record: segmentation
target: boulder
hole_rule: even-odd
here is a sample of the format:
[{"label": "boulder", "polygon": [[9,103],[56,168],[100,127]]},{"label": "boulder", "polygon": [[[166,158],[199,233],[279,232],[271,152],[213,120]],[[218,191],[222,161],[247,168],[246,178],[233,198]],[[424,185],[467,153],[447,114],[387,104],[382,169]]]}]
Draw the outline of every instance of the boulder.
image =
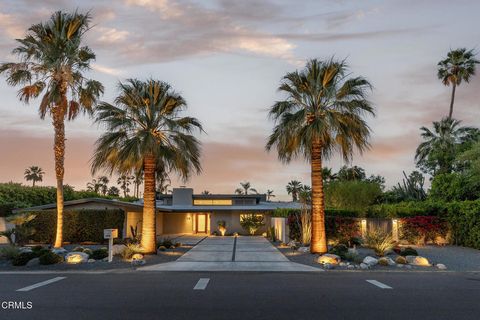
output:
[{"label": "boulder", "polygon": [[404,265],[408,263],[405,257],[402,256],[398,256],[395,260],[396,263],[400,265]]},{"label": "boulder", "polygon": [[390,257],[380,257],[382,258],[378,259],[378,264],[384,266],[392,266],[396,264]]},{"label": "boulder", "polygon": [[299,252],[306,253],[310,251],[310,247],[299,247],[298,250]]},{"label": "boulder", "polygon": [[143,260],[144,258],[143,254],[137,253],[132,256],[132,260]]},{"label": "boulder", "polygon": [[372,256],[368,256],[364,258],[363,263],[368,265],[369,266],[373,266],[377,264],[378,264],[378,259],[371,257]]},{"label": "boulder", "polygon": [[365,263],[361,263],[360,265],[360,269],[365,270],[369,269],[370,267],[371,266]]},{"label": "boulder", "polygon": [[412,266],[407,264],[406,263],[405,268],[410,269],[412,269]]},{"label": "boulder", "polygon": [[323,268],[326,269],[333,269],[334,267],[333,265],[329,263],[325,263],[324,265],[323,263]]},{"label": "boulder", "polygon": [[405,258],[409,264],[419,266],[431,266],[427,258],[420,256],[406,256]]},{"label": "boulder", "polygon": [[39,258],[34,258],[30,260],[29,260],[26,265],[26,267],[34,267],[39,265],[40,264],[39,262]]},{"label": "boulder", "polygon": [[97,260],[93,259],[88,259],[87,263],[88,262],[89,263],[93,263]]},{"label": "boulder", "polygon": [[62,256],[68,253],[68,251],[66,249],[62,248],[54,248],[50,250],[52,251],[50,252],[52,252],[58,255],[62,255]]},{"label": "boulder", "polygon": [[436,264],[436,267],[440,270],[445,270],[448,268],[443,264]]},{"label": "boulder", "polygon": [[347,269],[351,270],[356,268],[355,267],[354,265],[353,265],[347,265]]},{"label": "boulder", "polygon": [[20,248],[19,249],[19,253],[30,253],[32,252],[32,248],[30,247],[22,247]]},{"label": "boulder", "polygon": [[89,257],[88,254],[86,254],[82,252],[69,252],[65,257],[65,261],[69,264],[73,264],[84,263],[88,262]]},{"label": "boulder", "polygon": [[404,266],[404,264],[397,264],[396,266],[399,268],[403,268]]},{"label": "boulder", "polygon": [[141,260],[132,260],[131,262],[132,266],[139,266],[147,264],[145,263],[147,262],[143,259],[139,259]]},{"label": "boulder", "polygon": [[345,262],[341,262],[340,261],[339,266],[344,267],[348,265],[349,265],[349,264]]},{"label": "boulder", "polygon": [[112,254],[115,255],[121,255],[124,251],[126,248],[127,247],[123,244],[116,244],[112,246]]},{"label": "boulder", "polygon": [[317,259],[317,263],[322,264],[326,264],[337,265],[341,262],[341,258],[338,255],[326,253],[327,254],[325,254],[321,256]]}]

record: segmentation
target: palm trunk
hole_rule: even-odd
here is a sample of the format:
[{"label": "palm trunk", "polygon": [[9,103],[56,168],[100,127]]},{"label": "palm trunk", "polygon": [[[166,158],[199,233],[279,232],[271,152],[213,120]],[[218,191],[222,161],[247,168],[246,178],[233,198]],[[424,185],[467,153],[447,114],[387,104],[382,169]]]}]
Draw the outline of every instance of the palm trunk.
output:
[{"label": "palm trunk", "polygon": [[57,248],[61,247],[63,242],[63,220],[64,200],[63,189],[64,169],[65,147],[65,134],[64,113],[61,107],[56,107],[53,111],[54,139],[55,170],[57,183],[57,218],[56,235],[54,247]]},{"label": "palm trunk", "polygon": [[32,187],[35,187],[35,180],[33,180]]},{"label": "palm trunk", "polygon": [[321,149],[322,147],[319,139],[315,139],[312,145],[311,158],[311,172],[312,194],[312,223],[311,232],[312,236],[311,241],[311,248],[310,246],[311,253],[326,253],[328,250],[327,245],[325,225],[325,212],[324,195],[322,175],[322,164]]},{"label": "palm trunk", "polygon": [[144,192],[143,196],[144,200],[143,216],[141,245],[146,253],[156,253],[156,215],[155,184],[155,159],[153,154],[146,154],[144,161]]},{"label": "palm trunk", "polygon": [[451,100],[450,105],[449,118],[452,118],[453,112],[453,108],[455,96],[456,88],[456,83],[453,83],[452,89]]}]

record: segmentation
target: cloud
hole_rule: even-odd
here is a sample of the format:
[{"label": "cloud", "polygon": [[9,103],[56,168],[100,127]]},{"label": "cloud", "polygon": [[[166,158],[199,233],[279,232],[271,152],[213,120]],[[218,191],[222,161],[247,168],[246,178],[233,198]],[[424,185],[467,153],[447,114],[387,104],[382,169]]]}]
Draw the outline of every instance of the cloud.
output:
[{"label": "cloud", "polygon": [[92,65],[92,69],[99,72],[104,73],[109,75],[118,76],[122,74],[122,71],[115,68],[108,67],[103,65],[98,65],[100,64],[93,63]]},{"label": "cloud", "polygon": [[104,43],[108,45],[115,43],[119,43],[124,41],[127,40],[127,39],[130,34],[128,31],[120,30],[113,28],[99,27],[95,30],[101,34],[97,39],[99,42]]}]

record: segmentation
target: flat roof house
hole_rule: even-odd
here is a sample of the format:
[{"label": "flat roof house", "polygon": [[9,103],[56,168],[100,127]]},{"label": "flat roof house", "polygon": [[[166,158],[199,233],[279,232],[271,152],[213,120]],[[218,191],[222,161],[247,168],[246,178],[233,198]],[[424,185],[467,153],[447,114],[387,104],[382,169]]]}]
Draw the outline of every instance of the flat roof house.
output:
[{"label": "flat roof house", "polygon": [[[227,235],[236,232],[240,234],[246,234],[245,230],[241,227],[240,222],[242,215],[249,214],[260,214],[264,216],[265,227],[259,229],[258,233],[265,232],[270,223],[271,213],[278,208],[300,208],[299,203],[289,202],[267,202],[264,194],[239,195],[235,194],[195,194],[192,188],[174,188],[172,194],[162,195],[157,195],[156,209],[157,208],[156,224],[158,236],[177,234],[211,234],[217,231],[218,221],[226,221]],[[141,225],[143,205],[142,200],[136,203],[128,203],[120,201],[94,198],[77,200],[64,202],[65,210],[92,209],[122,209],[125,213],[123,236],[127,238],[132,237],[130,227],[141,229]],[[19,210],[17,211],[35,211],[56,209],[56,203]]]}]

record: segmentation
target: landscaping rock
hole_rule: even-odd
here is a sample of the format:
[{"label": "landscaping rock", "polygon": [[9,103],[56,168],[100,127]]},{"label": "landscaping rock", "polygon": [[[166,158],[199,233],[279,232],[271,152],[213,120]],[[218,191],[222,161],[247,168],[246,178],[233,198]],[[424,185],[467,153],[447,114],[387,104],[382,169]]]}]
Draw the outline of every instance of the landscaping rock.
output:
[{"label": "landscaping rock", "polygon": [[88,262],[89,263],[93,263],[97,260],[93,259],[88,259],[87,263]]},{"label": "landscaping rock", "polygon": [[138,253],[137,253],[132,256],[132,260],[143,260],[144,258],[144,256],[142,254]]},{"label": "landscaping rock", "polygon": [[124,251],[126,248],[127,247],[123,244],[117,244],[112,246],[112,251],[113,255],[121,255]]},{"label": "landscaping rock", "polygon": [[26,267],[34,267],[39,265],[40,264],[39,262],[39,258],[34,258],[30,260],[29,260],[26,265]]},{"label": "landscaping rock", "polygon": [[339,266],[344,267],[348,265],[349,264],[345,262],[341,262],[340,261]]},{"label": "landscaping rock", "polygon": [[70,252],[65,256],[65,260],[68,264],[72,264],[85,263],[87,262],[89,258],[88,254],[86,254],[82,252]]},{"label": "landscaping rock", "polygon": [[408,263],[405,257],[402,256],[398,256],[395,260],[396,263],[400,265],[404,265]]},{"label": "landscaping rock", "polygon": [[333,269],[334,267],[333,265],[329,263],[325,263],[324,265],[323,263],[323,268],[326,269]]},{"label": "landscaping rock", "polygon": [[387,257],[380,257],[382,258],[378,259],[378,264],[384,266],[392,266],[396,264],[391,258]]},{"label": "landscaping rock", "polygon": [[310,251],[310,247],[299,247],[298,250],[299,252],[306,253]]},{"label": "landscaping rock", "polygon": [[354,265],[353,265],[347,265],[347,269],[351,270],[356,268],[355,267]]},{"label": "landscaping rock", "polygon": [[364,258],[363,263],[368,265],[369,266],[373,266],[377,264],[378,264],[378,259],[371,257],[372,256],[368,256]]},{"label": "landscaping rock", "polygon": [[62,248],[55,248],[51,249],[52,252],[59,255],[63,255],[62,256],[68,253],[68,251],[66,249]]},{"label": "landscaping rock", "polygon": [[402,268],[406,265],[402,264],[397,264],[396,266],[399,268]]},{"label": "landscaping rock", "polygon": [[361,263],[360,265],[360,269],[365,270],[369,269],[370,267],[371,266],[365,263]]},{"label": "landscaping rock", "polygon": [[28,247],[22,247],[20,248],[19,249],[19,253],[30,253],[32,252],[32,248]]},{"label": "landscaping rock", "polygon": [[143,259],[139,259],[141,260],[132,260],[131,262],[132,266],[139,266],[147,264],[145,263],[147,262]]},{"label": "landscaping rock", "polygon": [[326,253],[327,254],[325,254],[321,256],[317,259],[317,263],[324,264],[338,265],[341,261],[341,259],[338,255]]},{"label": "landscaping rock", "polygon": [[412,269],[412,266],[407,264],[406,266],[405,264],[405,268],[410,269]]},{"label": "landscaping rock", "polygon": [[445,270],[448,268],[443,264],[437,264],[436,267],[440,270]]},{"label": "landscaping rock", "polygon": [[406,259],[409,264],[419,266],[431,266],[427,258],[420,256],[405,256]]}]

